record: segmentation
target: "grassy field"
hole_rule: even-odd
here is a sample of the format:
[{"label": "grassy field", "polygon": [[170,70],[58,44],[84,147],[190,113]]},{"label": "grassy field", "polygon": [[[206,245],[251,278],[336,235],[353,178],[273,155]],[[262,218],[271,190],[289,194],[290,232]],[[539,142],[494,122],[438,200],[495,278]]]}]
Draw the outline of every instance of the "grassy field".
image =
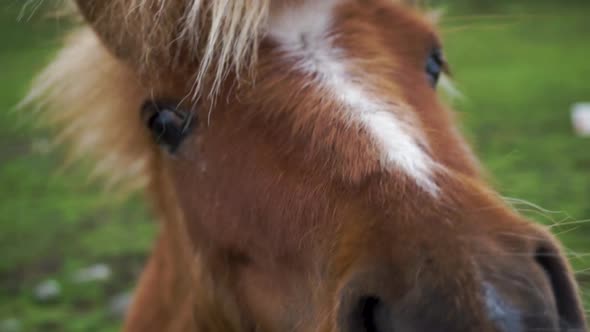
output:
[{"label": "grassy field", "polygon": [[[1,0],[0,6],[0,169],[0,332],[31,331],[116,331],[121,321],[109,308],[115,298],[131,289],[155,233],[155,226],[137,197],[122,204],[108,199],[97,185],[89,184],[83,170],[61,169],[59,150],[53,152],[49,132],[34,125],[34,113],[12,110],[28,87],[30,79],[47,63],[59,44],[58,36],[67,30],[63,23],[45,20],[37,15],[17,21],[23,1]],[[455,102],[466,133],[489,171],[493,183],[505,196],[524,199],[548,209],[544,212],[523,203],[516,207],[544,224],[558,224],[553,229],[564,241],[582,283],[590,289],[585,271],[590,265],[583,254],[590,252],[590,227],[582,221],[590,218],[590,139],[577,138],[572,132],[569,115],[571,103],[590,100],[590,26],[586,13],[590,12],[590,3],[582,1],[562,5],[557,1],[532,1],[509,2],[484,1],[475,6],[451,6],[443,22],[447,56],[452,64],[457,85],[465,97]],[[107,264],[112,270],[112,276],[104,281],[80,284],[72,280],[75,271],[98,263]],[[42,303],[33,296],[36,285],[45,280],[56,280],[61,286],[60,296],[50,301]]]},{"label": "grassy field", "polygon": [[[26,91],[32,77],[48,62],[60,43],[60,37],[67,29],[63,22],[57,22],[35,16],[17,21],[23,1],[1,0],[0,6],[0,137],[0,332],[8,332],[20,324],[20,331],[117,331],[120,324],[119,317],[111,312],[111,303],[120,295],[131,289],[141,269],[155,230],[155,225],[137,198],[123,204],[109,200],[99,187],[88,183],[84,170],[62,169],[59,151],[53,151],[49,141],[50,133],[34,126],[34,113],[14,111],[14,107]],[[72,281],[75,271],[99,263],[107,264],[112,270],[112,276],[106,281],[80,284]],[[61,286],[60,296],[50,301],[35,300],[34,288],[45,280],[56,280]]]}]

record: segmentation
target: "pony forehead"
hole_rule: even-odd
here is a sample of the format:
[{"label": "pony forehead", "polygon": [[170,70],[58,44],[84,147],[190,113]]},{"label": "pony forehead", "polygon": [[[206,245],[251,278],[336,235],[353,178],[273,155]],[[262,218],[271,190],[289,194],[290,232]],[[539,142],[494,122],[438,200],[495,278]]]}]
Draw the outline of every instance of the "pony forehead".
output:
[{"label": "pony forehead", "polygon": [[425,191],[436,196],[439,190],[433,178],[436,168],[440,167],[423,148],[428,146],[416,125],[416,121],[409,123],[399,115],[404,114],[407,119],[412,110],[401,100],[387,102],[373,87],[368,75],[354,65],[354,60],[347,50],[339,46],[335,40],[337,36],[332,27],[339,0],[328,0],[315,2],[310,1],[287,7],[272,14],[268,24],[269,37],[276,42],[283,56],[292,60],[297,70],[307,75],[321,91],[334,101],[337,106],[329,111],[337,112],[340,121],[350,124],[346,127],[360,127],[369,134],[368,138],[379,153],[378,158],[381,168],[387,171],[401,171],[412,179]]}]

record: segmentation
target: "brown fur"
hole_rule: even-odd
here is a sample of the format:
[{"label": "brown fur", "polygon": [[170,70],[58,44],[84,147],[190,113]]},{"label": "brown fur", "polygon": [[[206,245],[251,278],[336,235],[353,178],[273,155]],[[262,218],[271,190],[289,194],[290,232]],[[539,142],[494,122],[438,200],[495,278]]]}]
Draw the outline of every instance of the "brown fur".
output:
[{"label": "brown fur", "polygon": [[[437,329],[448,331],[496,331],[482,305],[481,282],[493,282],[498,291],[525,310],[539,310],[539,305],[526,290],[517,290],[511,281],[525,278],[548,297],[554,288],[533,257],[540,247],[555,257],[561,292],[548,306],[575,323],[583,317],[572,274],[553,237],[511,211],[481,178],[478,164],[454,126],[454,119],[424,79],[423,62],[431,48],[441,43],[433,26],[416,11],[385,0],[345,1],[336,8],[334,26],[335,43],[354,60],[356,78],[373,86],[376,94],[383,97],[399,118],[421,138],[423,147],[439,166],[434,177],[441,191],[437,198],[425,192],[403,173],[383,170],[378,151],[363,127],[341,121],[341,106],[298,71],[269,38],[251,42],[258,55],[251,69],[255,82],[240,65],[224,72],[218,87],[216,73],[202,79],[201,89],[217,96],[190,102],[185,97],[193,92],[195,75],[203,65],[192,58],[204,53],[181,47],[171,53],[163,47],[178,31],[172,18],[184,17],[188,2],[169,2],[161,22],[154,36],[147,32],[146,17],[121,7],[124,1],[78,1],[97,35],[86,28],[77,34],[42,79],[32,98],[48,98],[54,111],[49,118],[65,128],[62,136],[73,144],[75,155],[90,153],[102,160],[97,169],[117,181],[136,184],[150,193],[154,209],[162,221],[162,232],[138,287],[136,300],[126,323],[125,331],[342,331],[342,315],[358,295],[376,294],[399,305],[391,311],[423,330],[433,330],[429,322],[438,322]],[[184,100],[183,106],[193,111],[202,121],[173,158],[157,148],[139,118],[140,104],[151,98]],[[100,10],[101,6],[117,8],[115,12]]]}]

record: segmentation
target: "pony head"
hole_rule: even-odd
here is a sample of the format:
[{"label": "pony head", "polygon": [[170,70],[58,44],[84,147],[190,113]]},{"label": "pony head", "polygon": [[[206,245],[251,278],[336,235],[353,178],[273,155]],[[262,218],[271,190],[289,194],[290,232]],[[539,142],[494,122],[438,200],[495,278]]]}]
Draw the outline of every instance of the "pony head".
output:
[{"label": "pony head", "polygon": [[440,100],[436,91],[438,79],[448,68],[434,24],[414,6],[390,0],[76,0],[85,24],[68,42],[64,50],[40,78],[30,97],[47,102],[50,119],[64,128],[61,137],[71,143],[74,155],[96,157],[96,172],[114,184],[146,190],[162,223],[158,243],[139,287],[137,298],[126,325],[129,331],[191,330],[196,331],[371,331],[585,331],[585,322],[572,272],[552,234],[515,213],[483,179],[478,162],[457,129],[452,113]]}]

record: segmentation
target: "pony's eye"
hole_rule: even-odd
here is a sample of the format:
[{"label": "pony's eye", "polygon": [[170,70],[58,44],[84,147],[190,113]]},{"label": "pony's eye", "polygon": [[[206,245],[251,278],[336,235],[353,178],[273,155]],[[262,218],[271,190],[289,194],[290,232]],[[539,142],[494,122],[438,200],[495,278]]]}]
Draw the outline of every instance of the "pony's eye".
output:
[{"label": "pony's eye", "polygon": [[165,103],[149,101],[144,104],[142,111],[142,117],[146,125],[151,132],[154,140],[169,152],[174,153],[178,148],[184,139],[189,133],[194,121],[192,113],[183,111],[175,105],[171,103]]},{"label": "pony's eye", "polygon": [[436,87],[441,74],[445,68],[445,61],[441,49],[437,48],[432,50],[428,57],[426,64],[425,70],[429,81],[432,86]]}]

